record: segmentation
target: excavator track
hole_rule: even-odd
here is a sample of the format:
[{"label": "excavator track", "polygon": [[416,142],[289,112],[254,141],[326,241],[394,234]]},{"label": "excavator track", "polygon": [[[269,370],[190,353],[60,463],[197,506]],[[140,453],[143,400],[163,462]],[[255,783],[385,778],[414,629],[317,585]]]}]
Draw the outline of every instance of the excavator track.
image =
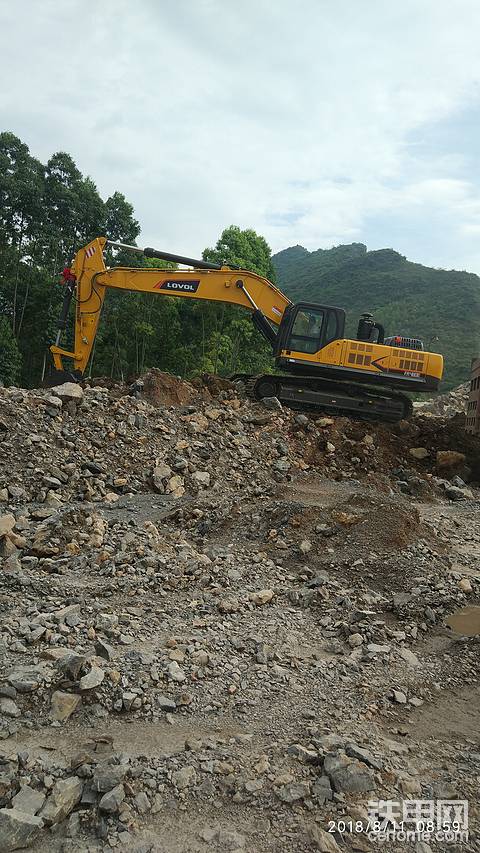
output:
[{"label": "excavator track", "polygon": [[402,393],[380,388],[372,388],[359,384],[321,379],[314,377],[298,376],[266,375],[255,377],[244,374],[233,376],[234,381],[242,381],[245,385],[248,396],[258,400],[267,397],[277,397],[281,403],[296,410],[315,411],[361,419],[389,422],[394,422],[409,418],[412,412],[412,403],[409,397]]}]

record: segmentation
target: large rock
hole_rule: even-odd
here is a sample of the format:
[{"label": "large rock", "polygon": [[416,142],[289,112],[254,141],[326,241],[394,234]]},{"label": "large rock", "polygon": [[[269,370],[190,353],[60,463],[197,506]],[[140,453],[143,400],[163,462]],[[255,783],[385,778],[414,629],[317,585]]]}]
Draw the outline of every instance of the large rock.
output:
[{"label": "large rock", "polygon": [[44,669],[40,666],[38,667],[15,667],[10,673],[8,677],[8,683],[21,693],[25,693],[34,692],[39,686],[44,677]]},{"label": "large rock", "polygon": [[67,382],[57,386],[54,386],[51,390],[52,395],[61,399],[62,403],[75,402],[78,406],[82,402],[84,395],[82,387],[75,383]]},{"label": "large rock", "polygon": [[63,655],[57,659],[56,665],[58,670],[66,676],[66,677],[75,681],[78,677],[86,661],[85,656],[72,652],[67,652],[67,654]]},{"label": "large rock", "polygon": [[127,766],[120,764],[100,764],[95,769],[93,777],[93,787],[96,791],[104,793],[110,791],[121,783],[124,779],[127,771]]},{"label": "large rock", "polygon": [[399,651],[400,655],[407,664],[412,667],[417,667],[421,665],[421,664],[416,654],[409,649],[402,647]]},{"label": "large rock", "polygon": [[283,407],[279,399],[275,396],[263,397],[261,400],[261,404],[266,408],[273,411],[283,411]]},{"label": "large rock", "polygon": [[7,514],[0,515],[0,537],[10,534],[13,530],[16,521],[14,515],[9,513],[5,513]]},{"label": "large rock", "polygon": [[115,653],[114,650],[107,642],[100,638],[97,638],[95,645],[95,649],[97,656],[101,657],[110,662],[114,657]]},{"label": "large rock", "polygon": [[52,694],[51,703],[51,715],[54,720],[63,721],[69,718],[80,706],[82,702],[81,696],[74,694],[60,691],[56,691]]},{"label": "large rock", "polygon": [[4,808],[0,810],[0,852],[5,853],[30,847],[37,838],[44,824],[42,819],[34,815],[23,812],[15,808],[10,809]]},{"label": "large rock", "polygon": [[68,605],[55,611],[53,615],[56,621],[60,624],[66,624],[71,627],[73,627],[81,622],[81,605],[77,603],[75,604]]},{"label": "large rock", "polygon": [[166,711],[171,712],[175,711],[177,707],[174,700],[161,694],[157,694],[155,698],[156,703],[159,708]]},{"label": "large rock", "polygon": [[105,672],[99,666],[92,665],[90,672],[81,678],[79,684],[81,690],[89,690],[97,688],[103,681],[105,677]]},{"label": "large rock", "polygon": [[179,790],[183,790],[186,788],[195,784],[197,777],[195,768],[188,765],[173,772],[172,777],[172,781]]},{"label": "large rock", "polygon": [[194,479],[199,486],[207,487],[210,485],[211,477],[210,472],[197,470],[192,475],[192,479]]},{"label": "large rock", "polygon": [[442,470],[456,468],[464,464],[466,459],[465,454],[456,451],[448,450],[443,451],[439,450],[436,455],[436,463],[438,468]]},{"label": "large rock", "polygon": [[111,813],[117,812],[125,797],[125,792],[123,784],[119,784],[107,793],[104,794],[99,803],[99,810]]},{"label": "large rock", "polygon": [[176,661],[172,661],[168,667],[168,672],[169,678],[177,682],[183,682],[186,678],[186,674]]},{"label": "large rock", "polygon": [[172,469],[165,463],[161,463],[154,468],[152,474],[152,480],[154,488],[158,491],[162,493],[165,491],[165,481],[171,477],[173,473]]},{"label": "large rock", "polygon": [[340,792],[356,792],[369,791],[375,788],[374,778],[373,774],[363,762],[341,755],[328,754],[325,758],[324,767],[325,772],[329,777],[335,791]]},{"label": "large rock", "polygon": [[82,795],[83,783],[76,775],[56,782],[50,795],[40,815],[47,825],[55,824],[65,819],[79,801]]},{"label": "large rock", "polygon": [[0,715],[4,715],[10,717],[16,718],[21,716],[21,711],[14,700],[10,698],[6,697],[0,697]]},{"label": "large rock", "polygon": [[271,589],[263,589],[263,590],[251,592],[249,595],[249,599],[257,606],[262,606],[268,603],[273,599],[274,595],[274,591]]},{"label": "large rock", "polygon": [[46,797],[42,792],[35,790],[28,785],[23,785],[18,793],[12,800],[12,804],[14,808],[26,814],[33,815],[37,814],[44,805]]},{"label": "large rock", "polygon": [[448,498],[453,501],[471,499],[474,497],[473,493],[470,489],[466,488],[461,488],[453,485],[449,485],[445,487],[445,492]]},{"label": "large rock", "polygon": [[287,784],[276,790],[277,797],[283,802],[290,804],[306,798],[310,795],[310,784],[306,781],[301,782],[292,782]]},{"label": "large rock", "polygon": [[316,824],[312,824],[308,830],[308,834],[312,843],[316,850],[320,851],[320,853],[340,853],[340,848],[332,834],[326,831]]},{"label": "large rock", "polygon": [[425,459],[429,456],[429,452],[427,448],[421,447],[409,448],[409,454],[415,459],[420,461]]},{"label": "large rock", "polygon": [[312,795],[319,804],[322,805],[333,798],[333,794],[329,778],[325,775],[320,775],[312,786]]},{"label": "large rock", "polygon": [[378,770],[382,769],[383,762],[375,758],[370,751],[353,742],[348,742],[345,746],[345,751],[348,756],[356,759],[373,768]]}]

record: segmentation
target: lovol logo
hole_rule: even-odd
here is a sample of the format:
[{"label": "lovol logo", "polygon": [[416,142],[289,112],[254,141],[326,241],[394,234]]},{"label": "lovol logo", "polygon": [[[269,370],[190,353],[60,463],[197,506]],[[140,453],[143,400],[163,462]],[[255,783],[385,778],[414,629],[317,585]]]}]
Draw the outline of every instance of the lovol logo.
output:
[{"label": "lovol logo", "polygon": [[200,280],[165,280],[158,282],[155,286],[155,288],[177,292],[196,293],[200,283]]}]

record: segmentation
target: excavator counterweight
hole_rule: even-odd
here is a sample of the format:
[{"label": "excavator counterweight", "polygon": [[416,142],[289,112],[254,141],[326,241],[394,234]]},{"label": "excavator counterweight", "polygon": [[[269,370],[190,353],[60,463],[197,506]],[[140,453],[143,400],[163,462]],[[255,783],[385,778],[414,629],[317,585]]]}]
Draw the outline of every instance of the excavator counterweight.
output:
[{"label": "excavator counterweight", "polygon": [[[65,295],[56,343],[51,348],[58,379],[64,369],[63,358],[73,361],[72,368],[64,374],[70,379],[82,378],[90,357],[107,288],[219,302],[241,306],[250,312],[254,325],[272,347],[278,374],[244,378],[248,390],[257,400],[273,395],[290,407],[327,411],[348,416],[393,421],[408,417],[411,412],[411,400],[403,391],[431,391],[437,388],[443,373],[443,360],[440,354],[425,352],[419,339],[396,335],[385,340],[383,327],[368,313],[362,314],[355,339],[345,337],[345,311],[338,307],[306,302],[294,304],[272,283],[259,275],[231,264],[202,261],[149,248],[143,249],[109,241],[100,236],[78,251],[71,268],[64,269]],[[149,258],[156,258],[187,266],[187,269],[132,268],[119,266],[107,268],[104,261],[104,250],[107,245],[140,253]],[[75,340],[73,352],[63,349],[60,344],[74,293],[76,297],[75,314]]]}]

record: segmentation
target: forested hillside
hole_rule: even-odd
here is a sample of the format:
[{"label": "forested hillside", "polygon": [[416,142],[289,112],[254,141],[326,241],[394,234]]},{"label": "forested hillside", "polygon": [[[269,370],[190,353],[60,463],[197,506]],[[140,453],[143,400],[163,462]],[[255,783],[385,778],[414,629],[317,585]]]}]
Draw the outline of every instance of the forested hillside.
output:
[{"label": "forested hillside", "polygon": [[360,312],[367,311],[374,313],[376,319],[384,324],[387,334],[405,334],[422,338],[426,346],[444,354],[446,367],[444,388],[452,387],[469,378],[471,356],[480,351],[480,278],[474,274],[429,268],[409,261],[402,255],[390,249],[369,252],[363,244],[356,243],[310,252],[300,246],[294,246],[273,256],[278,285],[295,301],[302,299],[345,307],[348,314],[347,332],[354,333]]},{"label": "forested hillside", "polygon": [[[64,152],[55,153],[45,165],[32,157],[26,144],[11,133],[0,133],[0,383],[34,386],[40,383],[50,364],[49,344],[54,341],[63,292],[60,282],[62,268],[70,263],[76,250],[96,236],[103,235],[126,244],[135,244],[140,230],[132,206],[119,191],[105,200],[101,198],[92,179],[82,175],[70,155]],[[122,379],[132,378],[153,365],[187,377],[206,371],[227,374],[239,371],[260,371],[271,363],[269,348],[253,327],[247,314],[236,308],[151,295],[109,292],[104,305],[99,331],[87,374]],[[253,231],[231,226],[223,232],[214,248],[205,250],[204,255],[215,260],[227,259],[271,278],[275,277],[270,249],[265,240]],[[161,261],[153,263],[126,252],[108,257],[108,263],[163,266]],[[68,347],[72,344],[71,337],[63,342]]]}]

